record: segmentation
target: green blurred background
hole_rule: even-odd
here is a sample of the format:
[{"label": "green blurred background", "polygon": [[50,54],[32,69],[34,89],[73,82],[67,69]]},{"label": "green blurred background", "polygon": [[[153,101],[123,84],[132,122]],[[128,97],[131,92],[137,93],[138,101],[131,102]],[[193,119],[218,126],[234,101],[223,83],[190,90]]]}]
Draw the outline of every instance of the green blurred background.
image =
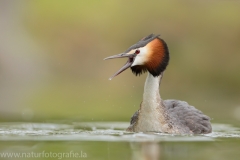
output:
[{"label": "green blurred background", "polygon": [[126,59],[103,61],[105,57],[123,52],[130,46],[149,33],[161,34],[161,38],[166,41],[170,50],[171,59],[161,84],[161,95],[163,99],[177,99],[184,100],[196,107],[212,118],[212,123],[229,123],[237,125],[240,120],[240,62],[240,2],[220,0],[216,1],[179,1],[175,0],[169,1],[114,1],[108,0],[102,1],[92,0],[88,1],[74,0],[43,0],[39,1],[21,0],[0,0],[0,121],[37,121],[41,122],[52,121],[128,121],[132,115],[138,108],[142,99],[143,87],[146,74],[136,78],[129,69],[111,81],[107,79],[124,64]]}]

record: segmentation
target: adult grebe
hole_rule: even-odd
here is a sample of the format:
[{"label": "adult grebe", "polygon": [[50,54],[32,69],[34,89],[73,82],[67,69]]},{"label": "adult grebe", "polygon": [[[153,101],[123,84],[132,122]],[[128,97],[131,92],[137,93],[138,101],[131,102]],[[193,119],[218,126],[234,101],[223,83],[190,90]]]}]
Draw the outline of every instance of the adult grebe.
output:
[{"label": "adult grebe", "polygon": [[127,131],[138,132],[159,132],[175,134],[202,134],[211,133],[212,129],[209,117],[205,115],[199,110],[190,105],[186,102],[178,100],[162,100],[159,93],[159,88],[163,73],[167,66],[169,61],[169,53],[167,45],[158,35],[151,34],[144,38],[132,46],[123,53],[105,58],[105,59],[110,59],[128,57],[127,63],[117,72],[109,79],[111,79],[130,67],[132,71],[135,75],[139,75],[147,70],[148,74],[145,84],[143,96],[143,100],[138,111],[135,112],[130,121],[130,125],[127,129]]}]

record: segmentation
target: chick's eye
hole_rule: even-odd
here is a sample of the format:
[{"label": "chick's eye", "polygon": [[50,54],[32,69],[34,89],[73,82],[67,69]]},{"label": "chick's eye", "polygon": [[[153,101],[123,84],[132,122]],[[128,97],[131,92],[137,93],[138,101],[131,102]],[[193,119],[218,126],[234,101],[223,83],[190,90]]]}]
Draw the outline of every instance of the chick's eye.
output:
[{"label": "chick's eye", "polygon": [[139,54],[140,52],[140,50],[138,48],[135,52],[135,54]]}]

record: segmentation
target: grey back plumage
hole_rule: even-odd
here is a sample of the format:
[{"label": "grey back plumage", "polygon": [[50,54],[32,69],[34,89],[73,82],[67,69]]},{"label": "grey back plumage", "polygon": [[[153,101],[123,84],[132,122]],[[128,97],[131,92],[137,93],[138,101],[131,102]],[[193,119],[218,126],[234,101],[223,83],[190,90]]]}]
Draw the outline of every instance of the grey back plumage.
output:
[{"label": "grey back plumage", "polygon": [[190,105],[187,102],[178,100],[164,100],[163,102],[167,112],[170,118],[169,120],[171,124],[178,126],[179,130],[183,130],[180,132],[189,133],[198,134],[202,134],[211,133],[212,129],[210,121],[210,118],[202,113],[201,111]]},{"label": "grey back plumage", "polygon": [[[178,100],[165,100],[164,99],[163,104],[165,108],[165,111],[167,115],[167,120],[168,124],[172,126],[172,128],[177,128],[178,132],[182,134],[182,133],[187,134],[202,134],[211,133],[212,131],[211,123],[210,122],[210,118],[202,113],[201,111],[190,105],[187,102]],[[139,111],[136,111],[132,117],[131,119],[130,126],[127,130],[132,131],[133,131],[134,126],[137,122],[139,114]]]}]

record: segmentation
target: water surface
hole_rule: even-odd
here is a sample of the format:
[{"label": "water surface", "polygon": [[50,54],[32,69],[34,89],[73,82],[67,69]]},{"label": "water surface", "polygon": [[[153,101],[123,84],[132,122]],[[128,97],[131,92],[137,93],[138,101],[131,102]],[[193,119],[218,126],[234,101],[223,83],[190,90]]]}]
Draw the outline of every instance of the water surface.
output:
[{"label": "water surface", "polygon": [[[240,156],[240,129],[226,124],[213,124],[213,133],[202,135],[178,135],[159,133],[131,133],[125,131],[129,123],[121,122],[74,122],[69,124],[49,123],[0,123],[0,159],[11,159],[18,155],[17,159],[47,159],[128,159],[181,159],[238,159]],[[8,158],[7,156],[13,156]]]}]

